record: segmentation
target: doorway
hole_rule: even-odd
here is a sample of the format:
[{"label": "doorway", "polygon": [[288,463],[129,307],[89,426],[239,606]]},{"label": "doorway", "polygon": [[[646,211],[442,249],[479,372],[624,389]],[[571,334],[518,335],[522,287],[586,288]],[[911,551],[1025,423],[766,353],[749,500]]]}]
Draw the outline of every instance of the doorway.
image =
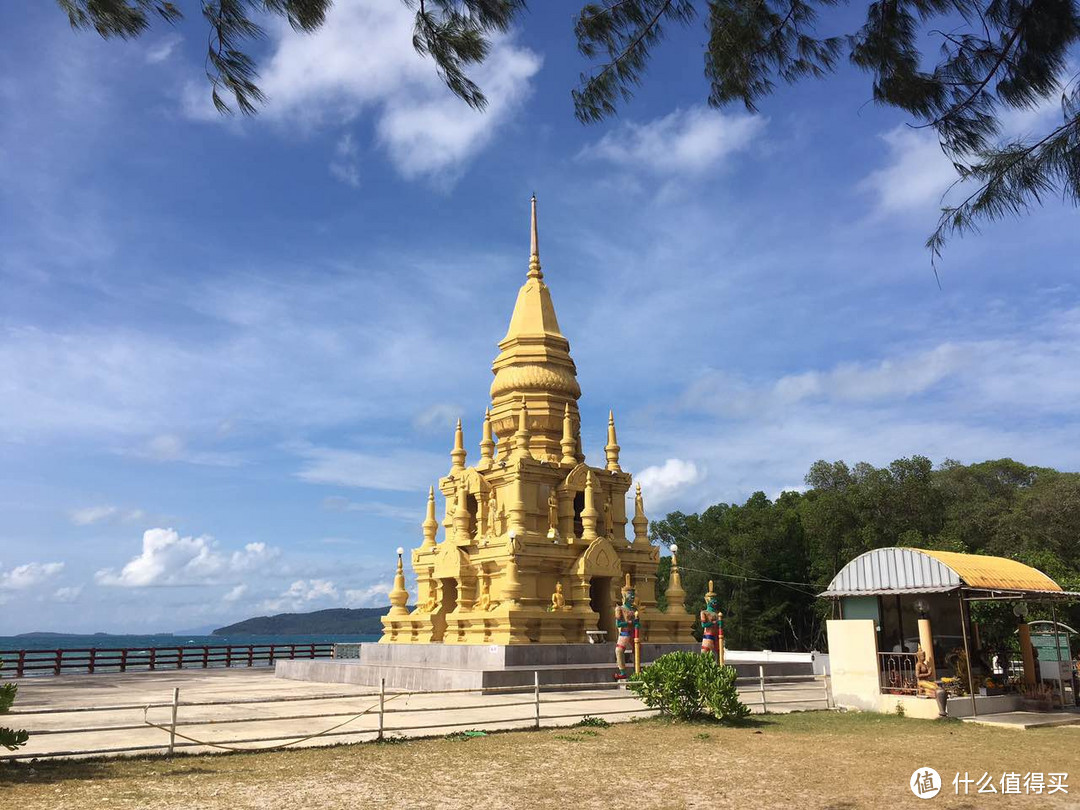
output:
[{"label": "doorway", "polygon": [[612,600],[612,578],[595,576],[590,579],[590,608],[599,615],[596,629],[607,631],[609,641],[615,641],[614,604]]},{"label": "doorway", "polygon": [[454,578],[448,577],[440,580],[442,591],[442,596],[441,613],[448,614],[454,611],[457,606],[457,584]]}]

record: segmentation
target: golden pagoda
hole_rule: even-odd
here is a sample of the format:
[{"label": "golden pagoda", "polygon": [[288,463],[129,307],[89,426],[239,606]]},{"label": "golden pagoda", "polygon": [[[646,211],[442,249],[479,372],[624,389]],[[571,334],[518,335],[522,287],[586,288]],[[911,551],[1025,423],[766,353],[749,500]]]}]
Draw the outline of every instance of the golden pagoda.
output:
[{"label": "golden pagoda", "polygon": [[[684,610],[677,573],[671,581],[669,609],[662,613],[656,609],[655,587],[659,550],[650,545],[640,486],[636,490],[633,519],[628,520],[626,499],[633,477],[621,468],[613,414],[609,414],[604,466],[587,465],[580,440],[579,385],[568,339],[562,334],[539,260],[536,200],[533,196],[531,212],[531,249],[528,273],[492,367],[491,404],[484,419],[477,463],[468,465],[460,419],[456,428],[449,472],[437,484],[447,503],[439,542],[434,487],[429,491],[421,545],[410,553],[418,584],[416,607],[410,613],[400,552],[389,612],[383,619],[382,643],[496,644],[581,643],[590,640],[590,631],[607,631],[607,639],[614,642],[614,612],[626,574],[634,584],[642,617],[641,640],[666,643],[691,641],[692,616]],[[633,536],[626,538],[629,521]]]}]

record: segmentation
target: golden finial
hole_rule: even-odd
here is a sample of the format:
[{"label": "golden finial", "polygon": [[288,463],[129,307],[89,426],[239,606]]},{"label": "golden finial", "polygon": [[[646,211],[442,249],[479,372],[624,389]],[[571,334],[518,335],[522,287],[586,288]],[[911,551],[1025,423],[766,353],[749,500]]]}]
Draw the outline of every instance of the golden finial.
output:
[{"label": "golden finial", "polygon": [[435,514],[435,505],[434,486],[429,487],[429,493],[427,505],[426,517],[422,525],[424,537],[423,546],[427,547],[436,545],[436,535],[438,527]]},{"label": "golden finial", "polygon": [[465,462],[467,454],[464,445],[464,439],[461,419],[459,417],[455,431],[454,448],[451,453],[452,464],[451,469],[451,474],[465,470]]},{"label": "golden finial", "polygon": [[[482,431],[482,439],[480,443],[481,462],[492,462],[494,455],[495,443],[492,436],[492,430],[490,412],[489,407],[485,412]],[[484,466],[491,466],[489,464]]]},{"label": "golden finial", "polygon": [[408,600],[408,593],[405,587],[402,556],[405,550],[400,546],[397,550],[397,561],[396,570],[393,587],[389,593],[391,607],[387,615],[390,616],[404,616],[409,614],[406,607]]},{"label": "golden finial", "polygon": [[538,240],[537,207],[537,200],[534,193],[531,199],[531,243],[528,278],[543,279],[539,257]]},{"label": "golden finial", "polygon": [[518,428],[515,434],[515,448],[517,456],[522,457],[531,457],[529,444],[531,436],[527,425],[528,409],[526,399],[522,396],[520,402],[520,408],[518,416]]},{"label": "golden finial", "polygon": [[605,448],[605,453],[607,460],[606,469],[613,472],[621,472],[621,468],[619,464],[619,453],[621,449],[617,443],[613,411],[609,411],[608,434],[608,442]]},{"label": "golden finial", "polygon": [[577,461],[575,454],[576,444],[573,434],[573,424],[568,401],[565,406],[564,412],[562,437],[560,442],[562,453],[561,464],[575,465]]},{"label": "golden finial", "polygon": [[643,548],[649,545],[648,534],[648,520],[645,514],[640,483],[637,483],[635,497],[635,513],[632,522],[634,530],[634,538],[633,545],[639,547]]}]

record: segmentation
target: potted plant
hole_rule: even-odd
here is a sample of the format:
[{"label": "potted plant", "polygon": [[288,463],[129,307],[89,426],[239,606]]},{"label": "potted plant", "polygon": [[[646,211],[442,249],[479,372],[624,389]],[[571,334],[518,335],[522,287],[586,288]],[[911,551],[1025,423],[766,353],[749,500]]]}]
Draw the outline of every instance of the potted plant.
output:
[{"label": "potted plant", "polygon": [[1049,684],[1038,682],[1034,684],[1025,686],[1022,691],[1021,706],[1024,710],[1033,711],[1041,711],[1045,712],[1050,711],[1052,707],[1053,689]]}]

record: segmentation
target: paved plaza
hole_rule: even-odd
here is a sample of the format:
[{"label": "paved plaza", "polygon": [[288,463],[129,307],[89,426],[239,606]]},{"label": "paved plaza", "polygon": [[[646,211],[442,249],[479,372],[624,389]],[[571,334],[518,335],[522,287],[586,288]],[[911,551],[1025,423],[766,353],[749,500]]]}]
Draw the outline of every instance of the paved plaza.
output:
[{"label": "paved plaza", "polygon": [[[299,747],[376,739],[378,695],[369,687],[292,681],[276,678],[270,668],[46,677],[22,681],[12,723],[31,732],[30,742],[19,755],[111,749],[159,750],[168,743],[168,732],[144,725],[144,706],[152,705],[145,715],[154,724],[169,725],[174,687],[180,689],[176,749],[195,752],[218,750],[208,746],[185,746],[181,734],[202,741],[222,744],[240,740],[271,740],[237,744],[246,749],[276,746],[290,739],[321,733],[348,721],[330,734],[297,743]],[[440,736],[459,730],[527,728],[536,724],[533,690],[508,693],[403,694],[387,692],[385,731],[386,736]],[[588,714],[615,722],[654,714],[624,689],[542,692],[541,721],[543,726],[572,725]],[[823,685],[819,681],[769,687],[770,712],[824,708]],[[760,694],[755,688],[741,691],[745,702],[758,712]],[[44,709],[73,711],[26,714],[17,713]],[[126,707],[94,712],[85,709],[118,706]],[[313,719],[302,715],[334,715]],[[268,699],[288,699],[277,702],[256,702]],[[369,713],[351,720],[366,709]],[[88,729],[111,729],[88,733]]]}]

